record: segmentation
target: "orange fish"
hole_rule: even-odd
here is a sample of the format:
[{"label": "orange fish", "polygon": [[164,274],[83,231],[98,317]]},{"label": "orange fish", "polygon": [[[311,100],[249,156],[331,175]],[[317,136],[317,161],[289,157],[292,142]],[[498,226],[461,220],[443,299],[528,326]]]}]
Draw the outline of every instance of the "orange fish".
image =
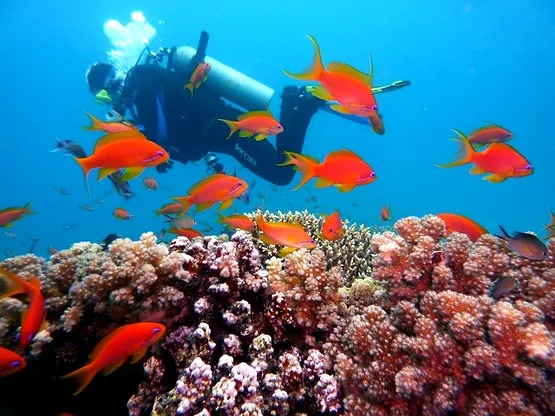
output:
[{"label": "orange fish", "polygon": [[119,219],[124,220],[129,220],[133,217],[126,209],[122,208],[116,208],[113,212],[113,216]]},{"label": "orange fish", "polygon": [[481,152],[475,151],[467,137],[458,131],[462,147],[461,149],[462,155],[460,159],[450,163],[435,165],[442,168],[454,167],[464,165],[472,162],[475,166],[470,169],[470,174],[478,174],[489,173],[483,179],[493,183],[498,183],[510,178],[514,178],[527,176],[533,174],[533,167],[519,152],[509,145],[504,143],[494,143]]},{"label": "orange fish", "polygon": [[147,177],[149,178],[145,178],[143,182],[144,187],[150,190],[158,190],[159,188],[158,184],[154,178],[152,177]]},{"label": "orange fish", "polygon": [[238,116],[238,121],[234,121],[222,119],[217,119],[227,124],[230,129],[230,133],[226,139],[228,139],[238,130],[240,130],[239,137],[247,138],[256,135],[254,140],[259,141],[263,140],[268,136],[280,134],[284,130],[281,124],[275,119],[270,111],[251,111]]},{"label": "orange fish", "polygon": [[121,180],[126,181],[134,178],[140,174],[145,167],[154,167],[169,160],[169,154],[159,145],[149,140],[137,130],[129,130],[121,132],[107,135],[98,140],[95,146],[93,154],[84,158],[74,158],[84,171],[86,184],[88,191],[88,175],[91,169],[99,168],[98,181],[122,168],[126,168]]},{"label": "orange fish", "polygon": [[321,235],[326,239],[332,241],[340,239],[344,233],[343,226],[339,214],[339,212],[335,211],[331,215],[326,217],[325,221],[322,226]]},{"label": "orange fish", "polygon": [[237,214],[237,215],[224,216],[218,212],[219,216],[219,222],[225,224],[231,228],[234,228],[244,230],[250,232],[254,231],[255,227],[255,222],[246,215]]},{"label": "orange fish", "polygon": [[87,116],[90,118],[91,122],[90,126],[83,127],[83,129],[88,130],[103,131],[110,134],[115,133],[132,130],[138,131],[135,126],[128,122],[123,121],[110,121],[106,122],[102,121],[90,114],[91,113],[86,112]]},{"label": "orange fish", "polygon": [[142,322],[133,324],[125,325],[115,330],[102,339],[97,345],[90,356],[91,362],[83,367],[59,378],[64,379],[71,378],[77,382],[78,388],[74,395],[78,394],[85,389],[98,372],[102,371],[105,376],[110,374],[122,365],[129,356],[132,356],[131,363],[135,363],[144,357],[149,347],[159,340],[164,334],[166,329],[164,325],[158,323],[148,322]]},{"label": "orange fish", "polygon": [[381,214],[381,218],[383,222],[389,221],[390,217],[391,217],[390,208],[388,205],[386,206],[382,206],[380,214]]},{"label": "orange fish", "polygon": [[311,157],[292,152],[284,152],[286,156],[287,160],[277,166],[293,165],[295,169],[301,171],[303,175],[301,182],[292,190],[296,190],[315,177],[317,178],[316,188],[323,188],[331,186],[336,186],[342,192],[350,192],[354,187],[368,184],[376,181],[376,174],[374,170],[355,153],[349,150],[342,149],[329,153],[326,157],[323,163],[319,164],[317,160]]},{"label": "orange fish", "polygon": [[[468,139],[474,146],[479,147],[493,143],[502,143],[506,142],[510,140],[514,137],[512,133],[506,129],[496,124],[490,123],[489,125],[481,127],[475,130],[468,135]],[[452,129],[459,137],[465,135],[457,130]]]},{"label": "orange fish", "polygon": [[199,231],[195,230],[192,228],[178,228],[174,226],[172,226],[166,231],[168,232],[179,236],[183,236],[186,237],[191,240],[196,237],[202,237],[203,235]]},{"label": "orange fish", "polygon": [[372,60],[370,58],[370,74],[368,75],[347,64],[336,62],[330,62],[326,69],[323,67],[319,45],[313,36],[307,35],[315,47],[315,55],[311,67],[299,74],[284,71],[287,76],[300,80],[316,81],[322,84],[310,90],[313,95],[325,101],[337,101],[329,107],[342,114],[352,114],[369,119],[376,133],[383,134],[384,130],[378,111],[378,106],[372,90],[373,72]]},{"label": "orange fish", "polygon": [[243,194],[248,188],[247,182],[236,177],[224,174],[213,174],[201,180],[190,189],[187,196],[171,198],[177,201],[182,205],[182,209],[179,215],[183,215],[192,205],[197,205],[196,210],[198,212],[206,210],[216,203],[221,202],[219,209],[222,210],[230,207],[234,199]]},{"label": "orange fish", "polygon": [[180,212],[182,210],[182,206],[179,202],[175,202],[173,203],[168,203],[163,206],[159,209],[155,211],[156,215],[176,214]]},{"label": "orange fish", "polygon": [[44,298],[41,292],[41,287],[40,278],[33,276],[28,281],[5,269],[0,268],[0,279],[5,282],[4,292],[0,295],[0,299],[22,294],[26,295],[29,302],[29,306],[24,316],[20,331],[19,340],[19,345],[23,349],[30,345],[32,340],[44,324],[46,315],[45,304]]},{"label": "orange fish", "polygon": [[31,201],[29,202],[22,207],[11,207],[0,210],[0,227],[11,227],[15,221],[21,220],[25,216],[31,214],[35,214],[30,208]]},{"label": "orange fish", "polygon": [[446,213],[441,213],[436,215],[438,217],[444,221],[446,230],[449,234],[455,232],[466,234],[473,243],[482,235],[489,232],[482,226],[476,222],[469,218],[458,214]]},{"label": "orange fish", "polygon": [[184,86],[184,89],[189,89],[192,98],[193,94],[195,88],[196,90],[207,78],[211,67],[209,63],[202,62],[197,65],[190,78],[190,82]]},{"label": "orange fish", "polygon": [[22,370],[26,367],[26,363],[25,359],[18,354],[10,350],[0,347],[0,378],[7,376]]},{"label": "orange fish", "polygon": [[260,238],[265,243],[271,245],[280,245],[285,247],[278,251],[280,256],[283,256],[289,254],[300,248],[313,249],[316,245],[315,241],[312,238],[299,223],[273,222],[266,222],[261,214],[259,214],[256,220],[258,229],[264,233]]}]

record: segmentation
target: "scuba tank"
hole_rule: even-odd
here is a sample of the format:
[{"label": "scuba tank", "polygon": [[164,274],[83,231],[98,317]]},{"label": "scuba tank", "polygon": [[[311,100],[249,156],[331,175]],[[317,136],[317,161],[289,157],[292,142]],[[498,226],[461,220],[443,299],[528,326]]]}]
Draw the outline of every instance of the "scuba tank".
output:
[{"label": "scuba tank", "polygon": [[267,109],[275,91],[273,89],[250,77],[228,66],[209,56],[204,57],[204,51],[207,41],[207,34],[203,31],[204,39],[201,34],[201,41],[197,50],[188,46],[181,46],[176,49],[173,58],[173,67],[178,71],[183,71],[189,74],[195,69],[199,62],[207,62],[211,67],[208,76],[205,82],[211,88],[219,93],[221,97],[250,111]]}]

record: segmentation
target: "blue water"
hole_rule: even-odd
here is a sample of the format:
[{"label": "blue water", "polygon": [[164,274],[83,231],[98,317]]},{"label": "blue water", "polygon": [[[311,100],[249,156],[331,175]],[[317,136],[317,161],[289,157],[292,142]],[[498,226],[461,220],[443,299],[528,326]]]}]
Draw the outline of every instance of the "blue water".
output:
[{"label": "blue water", "polygon": [[[103,23],[110,18],[127,24],[133,11],[140,10],[157,30],[152,46],[196,45],[201,29],[211,33],[207,54],[277,89],[270,109],[279,114],[279,92],[284,85],[297,83],[282,74],[283,67],[295,72],[307,67],[314,51],[305,34],[313,34],[320,43],[324,61],[343,61],[367,71],[370,51],[374,59],[376,85],[402,79],[413,81],[409,88],[377,96],[386,127],[385,136],[375,135],[369,127],[356,124],[327,113],[317,113],[309,129],[304,152],[321,159],[329,152],[344,146],[358,153],[377,171],[378,181],[343,195],[334,189],[316,190],[311,183],[295,193],[289,190],[301,179],[298,174],[290,186],[277,188],[259,178],[248,206],[237,200],[233,207],[244,212],[262,205],[269,210],[309,209],[317,214],[339,209],[345,218],[370,225],[379,223],[380,206],[390,204],[393,220],[410,215],[455,211],[471,217],[495,233],[498,223],[510,230],[534,231],[543,235],[542,224],[549,220],[548,209],[555,209],[554,182],[555,137],[553,131],[555,84],[555,4],[551,1],[505,0],[475,1],[431,1],[401,0],[385,2],[353,1],[242,1],[238,2],[118,1],[73,2],[54,0],[46,2],[11,2],[2,6],[0,17],[0,78],[3,82],[0,97],[2,132],[0,136],[1,208],[30,202],[37,215],[28,216],[7,231],[17,234],[15,240],[0,233],[0,257],[28,252],[32,237],[39,239],[36,252],[44,256],[48,247],[65,248],[77,241],[99,241],[112,231],[135,239],[146,230],[159,231],[165,224],[152,213],[172,196],[186,193],[190,186],[204,175],[204,164],[175,167],[168,175],[155,175],[162,189],[153,193],[139,186],[148,172],[131,183],[138,197],[126,202],[114,193],[108,180],[98,183],[91,174],[91,194],[106,201],[100,206],[87,198],[81,170],[72,159],[53,152],[56,136],[78,142],[90,152],[99,134],[80,129],[88,123],[84,110],[101,117],[105,110],[94,102],[85,85],[85,72],[91,63],[105,59],[112,46],[103,32]],[[487,121],[498,123],[516,134],[512,144],[535,166],[534,175],[494,185],[468,173],[468,167],[438,169],[433,164],[451,161],[458,146],[450,140],[452,127],[468,132]],[[113,208],[123,206],[135,216],[128,222],[112,217]],[[219,229],[214,208],[196,218]],[[244,169],[238,174],[249,182],[256,178]],[[79,209],[79,203],[95,206],[93,213]],[[58,185],[71,191],[67,197],[55,190]],[[236,165],[233,161],[223,158],[229,171]],[[317,198],[316,203],[306,201],[311,195]],[[207,225],[199,224],[198,228],[209,232]]]}]

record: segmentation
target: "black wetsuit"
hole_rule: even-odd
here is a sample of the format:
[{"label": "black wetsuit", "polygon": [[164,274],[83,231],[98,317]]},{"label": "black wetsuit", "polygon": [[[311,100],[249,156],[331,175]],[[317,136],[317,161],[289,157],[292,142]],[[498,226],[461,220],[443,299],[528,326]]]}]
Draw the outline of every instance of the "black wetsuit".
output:
[{"label": "black wetsuit", "polygon": [[114,109],[124,115],[125,110],[129,110],[134,123],[143,126],[145,135],[151,140],[155,141],[167,149],[172,159],[183,163],[200,160],[209,152],[223,153],[234,157],[237,161],[257,175],[277,185],[286,185],[291,182],[295,173],[294,169],[275,166],[285,159],[283,155],[284,150],[301,153],[307,128],[312,116],[321,105],[320,101],[296,87],[285,87],[282,95],[281,110],[279,120],[285,130],[276,137],[277,150],[268,140],[258,142],[251,138],[240,138],[236,132],[228,141],[229,127],[217,118],[234,120],[244,111],[227,104],[220,96],[205,83],[195,90],[192,99],[188,90],[183,89],[188,77],[155,64],[142,64],[134,67],[128,75],[122,94],[123,109],[116,105]]}]

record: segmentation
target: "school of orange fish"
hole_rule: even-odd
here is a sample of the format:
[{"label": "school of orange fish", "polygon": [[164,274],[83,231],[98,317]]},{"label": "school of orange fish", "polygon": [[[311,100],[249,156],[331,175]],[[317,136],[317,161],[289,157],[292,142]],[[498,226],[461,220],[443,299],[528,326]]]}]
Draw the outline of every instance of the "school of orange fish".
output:
[{"label": "school of orange fish", "polygon": [[[168,162],[170,156],[164,148],[148,139],[132,124],[124,119],[104,123],[89,114],[93,124],[86,129],[108,133],[97,141],[92,156],[80,155],[67,147],[74,144],[60,142],[59,147],[69,151],[83,170],[88,193],[88,177],[91,170],[98,169],[98,181],[124,170],[117,180],[124,182],[136,178],[144,169]],[[324,68],[318,43],[309,35],[315,49],[315,56],[309,69],[299,74],[284,71],[292,78],[319,83],[310,91],[313,95],[327,102],[334,111],[367,118],[374,132],[381,135],[385,130],[372,89],[373,69],[371,60],[369,74],[364,73],[345,63],[331,62]],[[461,146],[460,159],[436,166],[444,168],[472,164],[471,174],[485,174],[484,179],[492,183],[498,183],[509,178],[518,178],[533,174],[533,167],[516,149],[506,143],[513,138],[513,133],[500,126],[491,124],[479,128],[467,135],[454,129]],[[166,327],[158,323],[143,322],[120,327],[101,340],[92,353],[90,363],[61,378],[71,378],[77,381],[76,395],[82,391],[99,371],[106,375],[117,369],[131,355],[133,363],[141,359],[151,345],[163,336]],[[169,232],[190,238],[202,235],[193,228],[195,222],[185,214],[193,205],[198,213],[219,203],[219,211],[229,208],[235,199],[247,192],[248,184],[238,177],[225,174],[213,174],[197,182],[185,196],[178,196],[155,212],[165,216],[171,224]],[[316,188],[335,186],[341,192],[348,192],[358,186],[370,184],[376,180],[376,172],[352,150],[341,149],[328,153],[322,163],[311,156],[285,151],[285,161],[279,166],[290,166],[303,174],[294,191],[316,177]],[[260,239],[268,244],[281,246],[280,255],[286,255],[300,248],[312,249],[317,245],[314,239],[299,223],[271,222],[265,221],[261,213],[253,220],[245,214],[225,216],[218,212],[220,222],[233,229],[257,232]],[[20,350],[27,348],[45,321],[45,306],[38,278],[24,279],[4,269],[0,269],[0,279],[4,284],[0,299],[20,295],[25,297],[29,305],[23,318],[19,335]],[[283,132],[281,124],[267,110],[244,113],[236,121],[219,119],[231,128],[227,139],[237,132],[243,138],[253,137],[258,141]],[[532,260],[543,260],[547,254],[546,245],[532,233],[517,232],[512,237],[500,226],[503,238],[517,254]],[[453,213],[436,214],[445,222],[447,231],[465,233],[473,242],[488,231],[472,219]],[[8,376],[26,367],[25,359],[16,352],[0,348],[0,377]],[[318,238],[333,240],[342,239],[343,225],[338,212],[334,212],[325,219]],[[8,227],[32,212],[28,204],[22,207],[10,207],[0,211],[0,227]],[[210,64],[200,63],[183,89],[193,94],[209,76]],[[113,216],[127,221],[133,216],[123,208],[115,208]],[[551,213],[550,223],[545,226],[549,238],[555,237],[555,214]],[[158,183],[150,176],[142,183],[150,190],[158,190]],[[389,206],[383,206],[381,212],[382,221],[388,221],[391,215]]]}]

